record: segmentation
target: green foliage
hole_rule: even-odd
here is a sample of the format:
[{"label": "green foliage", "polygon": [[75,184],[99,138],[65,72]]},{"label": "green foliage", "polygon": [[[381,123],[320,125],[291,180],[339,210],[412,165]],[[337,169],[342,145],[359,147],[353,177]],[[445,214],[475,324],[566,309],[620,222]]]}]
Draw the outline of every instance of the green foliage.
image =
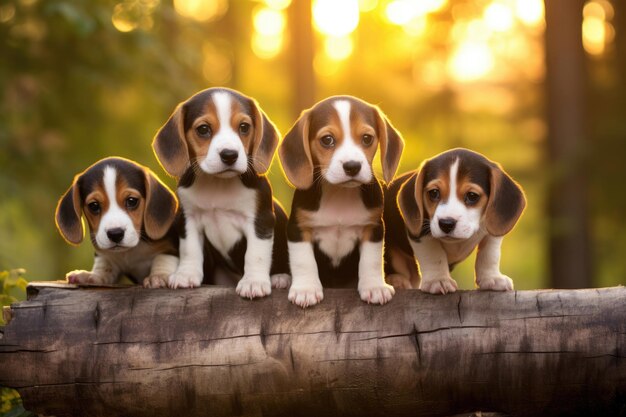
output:
[{"label": "green foliage", "polygon": [[[28,281],[22,277],[25,272],[22,268],[8,271],[0,271],[0,308],[9,305],[25,298]],[[10,388],[0,387],[0,416],[5,417],[28,417],[36,415],[29,412],[24,409],[18,392]],[[0,326],[5,324],[1,314],[0,315]]]},{"label": "green foliage", "polygon": [[18,392],[15,390],[8,388],[0,388],[0,416],[5,417],[33,417],[37,415],[25,410]]},{"label": "green foliage", "polygon": [[[28,285],[28,281],[22,277],[26,271],[23,269],[13,269],[15,270],[3,271],[0,272],[0,287],[2,291],[0,294],[0,307],[4,308],[4,307],[21,300],[25,299],[26,291],[26,286]],[[1,315],[0,318],[0,326],[5,324]]]}]

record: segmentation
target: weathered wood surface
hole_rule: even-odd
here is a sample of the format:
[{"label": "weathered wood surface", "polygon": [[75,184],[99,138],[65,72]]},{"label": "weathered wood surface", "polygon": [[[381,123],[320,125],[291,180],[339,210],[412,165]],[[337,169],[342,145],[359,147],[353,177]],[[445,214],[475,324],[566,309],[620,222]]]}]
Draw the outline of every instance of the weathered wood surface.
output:
[{"label": "weathered wood surface", "polygon": [[0,330],[0,385],[18,388],[27,409],[48,415],[101,416],[224,416],[228,415],[307,416],[444,416],[480,410],[519,416],[568,415],[626,415],[626,289],[622,287],[584,290],[493,292],[467,291],[437,297],[414,290],[398,291],[392,302],[382,307],[361,303],[356,290],[326,290],[324,302],[305,311],[288,303],[285,291],[276,291],[268,298],[252,301],[239,298],[232,288],[207,287],[191,290],[150,290],[134,287],[121,289],[73,289],[41,288],[36,296],[12,307],[10,324]]}]

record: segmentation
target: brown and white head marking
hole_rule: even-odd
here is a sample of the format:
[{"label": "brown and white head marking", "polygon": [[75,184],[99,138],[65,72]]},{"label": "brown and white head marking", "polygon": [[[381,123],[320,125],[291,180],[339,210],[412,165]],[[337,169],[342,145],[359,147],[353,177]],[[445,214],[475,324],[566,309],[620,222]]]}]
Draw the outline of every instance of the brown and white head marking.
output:
[{"label": "brown and white head marking", "polygon": [[163,237],[170,227],[174,219],[178,204],[175,196],[149,169],[122,158],[113,157],[101,160],[76,176],[71,186],[61,198],[57,205],[55,217],[57,228],[66,241],[73,244],[82,242],[84,234],[83,214],[89,226],[91,239],[96,249],[107,250],[125,250],[134,247],[145,237],[155,240]]},{"label": "brown and white head marking", "polygon": [[378,147],[380,150],[384,179],[389,182],[394,176],[397,169],[404,144],[401,136],[377,107],[351,96],[335,96],[323,100],[304,112],[285,137],[279,148],[279,157],[288,180],[298,189],[308,189],[313,183],[317,169],[324,180],[332,184],[352,187],[371,182],[373,177],[372,162]]},{"label": "brown and white head marking", "polygon": [[408,229],[412,235],[418,236],[429,230],[434,238],[451,241],[468,239],[483,229],[492,236],[501,236],[509,232],[514,226],[525,208],[526,200],[522,189],[498,164],[473,151],[459,148],[445,152],[423,163],[418,174],[404,184],[398,196],[398,203]]},{"label": "brown and white head marking", "polygon": [[211,88],[198,93],[179,105],[154,138],[153,147],[159,161],[167,172],[174,177],[180,178],[188,168],[197,166],[202,172],[222,178],[228,178],[244,174],[251,165],[258,174],[264,174],[268,169],[279,141],[279,134],[276,128],[263,112],[255,100],[240,93],[226,88]]}]

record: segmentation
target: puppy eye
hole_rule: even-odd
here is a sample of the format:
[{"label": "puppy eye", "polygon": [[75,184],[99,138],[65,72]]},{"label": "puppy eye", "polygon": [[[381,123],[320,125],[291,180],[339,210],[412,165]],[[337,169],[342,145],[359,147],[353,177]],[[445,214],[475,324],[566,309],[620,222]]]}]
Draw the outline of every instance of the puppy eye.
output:
[{"label": "puppy eye", "polygon": [[95,215],[99,214],[101,211],[101,207],[99,203],[95,201],[90,203],[87,206],[90,212]]},{"label": "puppy eye", "polygon": [[440,197],[440,191],[437,189],[432,189],[427,192],[430,199],[430,200],[434,202],[439,201]]},{"label": "puppy eye", "polygon": [[365,134],[362,136],[362,144],[367,147],[371,145],[373,143],[374,139],[373,135]]},{"label": "puppy eye", "polygon": [[467,192],[465,196],[465,204],[470,206],[476,204],[480,198],[480,195],[474,192]]},{"label": "puppy eye", "polygon": [[248,134],[250,130],[251,126],[249,123],[243,122],[239,125],[239,133],[244,136]]},{"label": "puppy eye", "polygon": [[335,143],[335,138],[330,135],[326,135],[322,137],[321,136],[320,141],[323,147],[327,148],[331,148],[334,147]]},{"label": "puppy eye", "polygon": [[212,135],[212,131],[211,127],[207,124],[202,124],[198,126],[197,125],[196,130],[197,134],[202,137],[209,137]]},{"label": "puppy eye", "polygon": [[139,203],[139,199],[134,197],[129,197],[125,200],[125,204],[126,208],[131,210],[137,208],[137,207]]}]

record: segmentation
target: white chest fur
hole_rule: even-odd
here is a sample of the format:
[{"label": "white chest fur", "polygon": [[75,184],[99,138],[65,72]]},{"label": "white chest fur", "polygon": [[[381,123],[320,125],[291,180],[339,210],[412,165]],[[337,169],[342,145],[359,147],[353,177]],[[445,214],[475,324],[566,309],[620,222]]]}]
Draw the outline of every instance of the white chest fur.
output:
[{"label": "white chest fur", "polygon": [[339,265],[340,261],[352,251],[361,238],[365,227],[373,225],[372,214],[363,204],[360,188],[343,188],[329,186],[323,189],[322,197],[318,211],[310,213],[308,226],[312,232],[313,241],[317,243],[320,250],[330,257],[334,266]]},{"label": "white chest fur", "polygon": [[211,244],[228,260],[228,253],[232,248],[247,232],[254,223],[254,217],[256,212],[257,198],[256,191],[245,187],[238,177],[225,179],[216,178],[203,175],[197,178],[190,188],[178,188],[179,199],[186,217],[192,218],[202,230]]}]

